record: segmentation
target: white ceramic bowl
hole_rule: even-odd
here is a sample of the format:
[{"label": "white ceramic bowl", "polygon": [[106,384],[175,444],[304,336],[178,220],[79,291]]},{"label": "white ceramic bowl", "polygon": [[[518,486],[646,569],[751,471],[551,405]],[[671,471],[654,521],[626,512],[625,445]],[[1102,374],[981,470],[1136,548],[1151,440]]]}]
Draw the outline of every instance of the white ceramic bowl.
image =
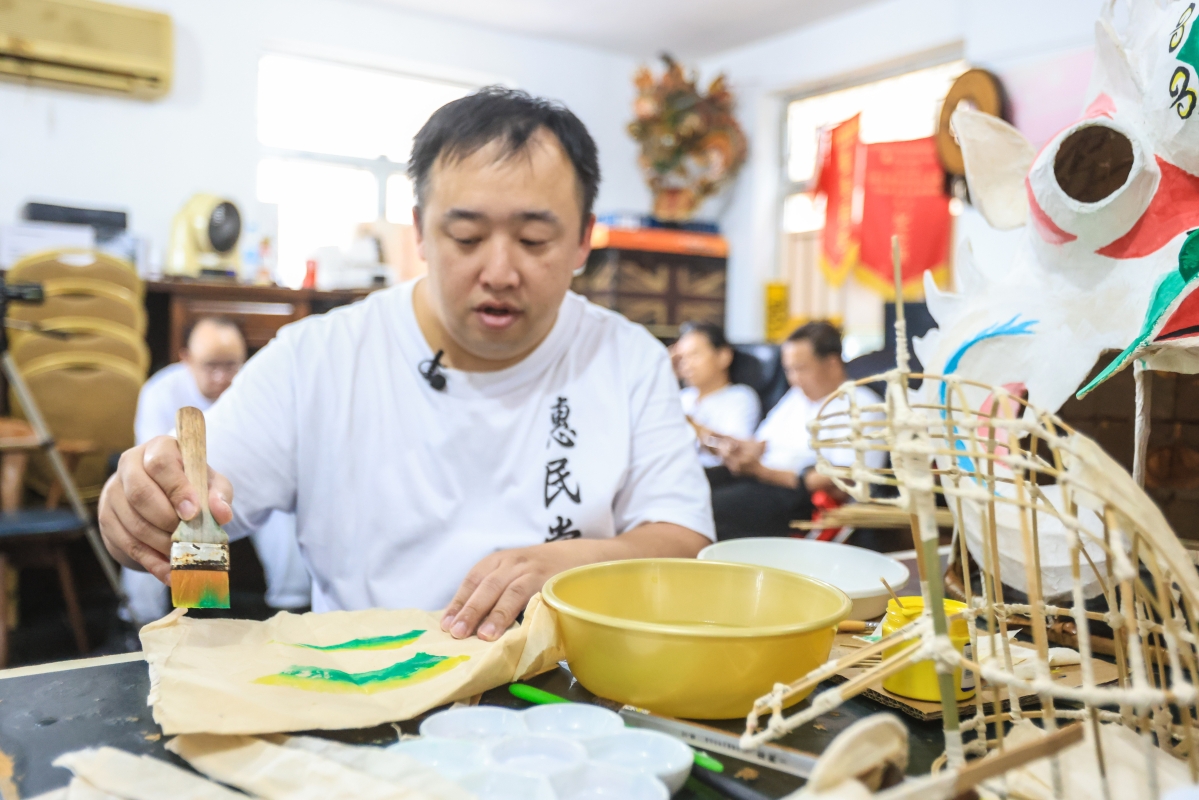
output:
[{"label": "white ceramic bowl", "polygon": [[460,786],[475,795],[478,800],[557,800],[557,796],[550,782],[544,777],[527,775],[500,769],[490,768],[465,777],[458,782]]},{"label": "white ceramic bowl", "polygon": [[480,743],[463,739],[420,738],[404,741],[391,745],[387,749],[413,758],[430,767],[449,780],[457,781],[467,775],[478,771],[486,765],[488,757],[486,747]]},{"label": "white ceramic bowl", "polygon": [[464,739],[488,743],[513,736],[523,735],[527,733],[523,718],[519,712],[494,706],[477,706],[446,710],[432,715],[424,720],[419,727],[420,736],[453,739]]},{"label": "white ceramic bowl", "polygon": [[552,781],[559,800],[669,800],[670,793],[664,784],[654,777],[592,762],[582,769],[562,774]]},{"label": "white ceramic bowl", "polygon": [[618,714],[607,709],[592,705],[576,703],[557,703],[548,705],[535,706],[521,712],[530,734],[556,736],[574,739],[585,739],[617,733],[625,730],[624,722]]},{"label": "white ceramic bowl", "polygon": [[492,745],[489,752],[492,763],[501,770],[536,776],[551,777],[580,768],[587,760],[588,752],[578,741],[559,737],[526,735],[507,739]]},{"label": "white ceramic bowl", "polygon": [[624,769],[635,773],[653,776],[660,780],[672,794],[682,787],[690,773],[695,758],[691,748],[670,736],[652,731],[627,730],[619,733],[586,741],[586,746],[592,761]]},{"label": "white ceramic bowl", "polygon": [[850,545],[785,537],[737,538],[717,543],[703,549],[697,558],[704,560],[731,562],[772,567],[825,581],[845,592],[854,604],[849,619],[868,620],[884,615],[889,596],[879,579],[884,577],[898,593],[910,576],[907,566],[884,554]]}]

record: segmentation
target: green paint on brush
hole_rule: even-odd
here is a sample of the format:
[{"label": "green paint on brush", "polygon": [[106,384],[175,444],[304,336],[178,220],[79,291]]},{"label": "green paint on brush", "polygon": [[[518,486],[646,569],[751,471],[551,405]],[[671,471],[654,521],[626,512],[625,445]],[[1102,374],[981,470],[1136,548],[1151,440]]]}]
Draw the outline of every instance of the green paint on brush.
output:
[{"label": "green paint on brush", "polygon": [[444,673],[461,663],[468,661],[470,657],[463,655],[450,657],[418,653],[410,659],[379,670],[356,673],[310,666],[293,666],[279,673],[258,678],[253,682],[327,693],[347,693],[370,694],[397,689],[428,680]]},{"label": "green paint on brush", "polygon": [[380,650],[399,649],[415,641],[427,631],[421,630],[414,630],[396,635],[355,639],[331,645],[317,645],[302,643],[274,642],[302,648],[323,651]]},{"label": "green paint on brush", "polygon": [[212,590],[207,590],[202,593],[196,605],[191,607],[200,609],[211,608],[229,608],[229,601],[228,597]]}]

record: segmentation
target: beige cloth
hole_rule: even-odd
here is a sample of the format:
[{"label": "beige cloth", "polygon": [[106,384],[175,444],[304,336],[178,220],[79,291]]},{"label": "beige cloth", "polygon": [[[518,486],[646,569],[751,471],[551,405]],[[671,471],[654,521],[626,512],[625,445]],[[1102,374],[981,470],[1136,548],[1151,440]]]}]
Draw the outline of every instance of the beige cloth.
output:
[{"label": "beige cloth", "polygon": [[[141,629],[141,639],[150,670],[151,687],[148,699],[155,720],[166,734],[193,733],[249,734],[321,729],[351,729],[408,719],[438,706],[546,671],[564,657],[554,616],[537,595],[529,602],[523,625],[510,628],[498,641],[489,643],[474,637],[458,641],[440,630],[440,614],[414,610],[373,610],[296,615],[282,612],[266,622],[220,619],[194,620],[177,611]],[[331,680],[329,675],[354,675],[402,668],[402,662],[434,661],[442,656],[445,660],[402,681]],[[424,630],[415,640],[397,648],[321,650],[297,645],[328,647],[356,640],[398,636]]]},{"label": "beige cloth", "polygon": [[[1111,797],[1116,799],[1149,797],[1145,742],[1136,732],[1119,724],[1100,724],[1103,755]],[[1063,800],[1091,800],[1104,797],[1101,774],[1095,752],[1092,725],[1084,724],[1084,741],[1061,752],[1059,761],[1062,767]],[[1008,790],[1011,798],[1022,800],[1050,800],[1054,797],[1050,759],[1043,758],[1006,773]],[[1158,785],[1163,796],[1174,788],[1191,784],[1186,763],[1153,746]],[[1027,719],[1014,724],[1005,744],[1014,747],[1044,737],[1045,732]]]},{"label": "beige cloth", "polygon": [[419,790],[396,785],[298,748],[280,746],[254,737],[189,734],[175,737],[167,745],[167,749],[181,756],[194,768],[214,779],[233,786],[264,800],[435,800],[434,796]]},{"label": "beige cloth", "polygon": [[432,800],[472,800],[472,794],[421,762],[405,754],[370,745],[350,745],[322,738],[302,736],[287,737],[267,737],[284,747],[315,754],[350,768],[409,790],[422,792]]},{"label": "beige cloth", "polygon": [[81,750],[63,754],[54,761],[54,765],[70,769],[75,777],[68,789],[67,800],[100,800],[111,797],[127,800],[246,800],[243,796],[166,762],[145,755],[139,756],[111,747],[100,747]]},{"label": "beige cloth", "polygon": [[27,800],[69,800],[69,787],[64,787],[59,789],[49,791],[32,798],[28,798]]},{"label": "beige cloth", "polygon": [[845,783],[856,783],[861,776],[892,764],[902,773],[906,770],[909,758],[908,732],[904,724],[891,714],[878,713],[857,721],[839,734],[821,755],[804,788],[811,794],[818,795],[823,792],[830,792]]},{"label": "beige cloth", "polygon": [[[63,796],[63,800],[127,800],[122,797],[101,791],[82,779],[77,777],[72,779]],[[162,795],[163,800],[167,800],[170,795]]]}]

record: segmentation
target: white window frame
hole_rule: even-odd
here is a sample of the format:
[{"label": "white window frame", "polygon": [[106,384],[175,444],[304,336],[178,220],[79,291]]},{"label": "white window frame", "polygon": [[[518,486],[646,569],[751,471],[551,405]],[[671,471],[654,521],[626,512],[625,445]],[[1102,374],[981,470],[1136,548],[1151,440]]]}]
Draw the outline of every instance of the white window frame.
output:
[{"label": "white window frame", "polygon": [[[487,85],[512,85],[509,81],[480,73],[458,70],[449,70],[383,56],[363,57],[361,53],[334,48],[285,42],[269,42],[259,54],[258,60],[273,55],[307,59],[342,66],[381,71],[418,80],[455,84],[472,91]],[[344,156],[319,152],[281,148],[265,145],[258,140],[256,127],[256,139],[259,148],[258,161],[275,158],[286,160],[302,160],[364,170],[375,176],[377,187],[377,219],[386,219],[388,177],[395,175],[407,176],[408,162],[394,160],[382,155],[375,158]]]},{"label": "white window frame", "polygon": [[781,110],[780,119],[780,190],[778,202],[778,229],[782,231],[782,204],[789,195],[813,190],[818,176],[819,165],[811,178],[806,181],[792,181],[789,174],[790,142],[788,127],[788,109],[793,102],[864,85],[964,59],[964,43],[959,41],[911,56],[842,75],[826,81],[810,84],[780,95]]}]

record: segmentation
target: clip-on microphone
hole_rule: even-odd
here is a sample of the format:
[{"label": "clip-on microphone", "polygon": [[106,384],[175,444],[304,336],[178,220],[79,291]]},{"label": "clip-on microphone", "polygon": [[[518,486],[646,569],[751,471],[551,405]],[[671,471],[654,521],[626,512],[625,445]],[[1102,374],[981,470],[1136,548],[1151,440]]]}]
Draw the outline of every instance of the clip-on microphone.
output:
[{"label": "clip-on microphone", "polygon": [[444,354],[444,350],[439,350],[432,359],[421,362],[418,369],[420,374],[429,384],[436,391],[443,391],[446,386],[446,377],[442,374],[440,362]]}]

